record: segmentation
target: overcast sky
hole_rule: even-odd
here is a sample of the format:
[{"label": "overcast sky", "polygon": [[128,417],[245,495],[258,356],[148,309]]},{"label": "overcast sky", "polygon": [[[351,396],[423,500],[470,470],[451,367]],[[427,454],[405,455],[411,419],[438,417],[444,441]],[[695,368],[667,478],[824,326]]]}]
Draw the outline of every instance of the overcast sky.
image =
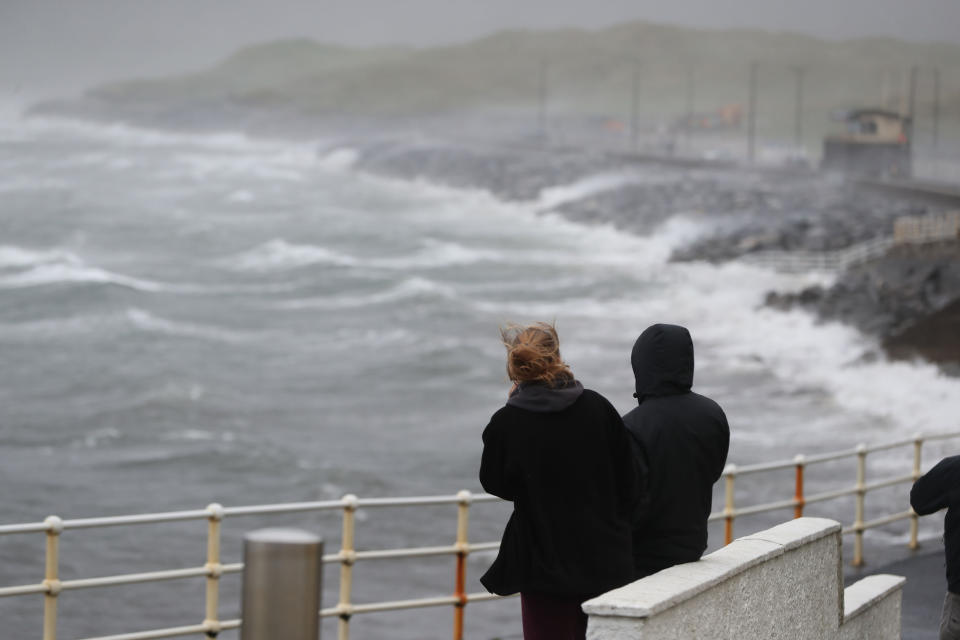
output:
[{"label": "overcast sky", "polygon": [[130,75],[159,74],[207,66],[247,43],[302,35],[325,41],[358,45],[396,43],[426,45],[463,41],[505,28],[601,27],[623,21],[642,20],[705,27],[754,27],[801,32],[834,39],[881,35],[924,41],[935,40],[960,43],[960,0],[326,0],[0,0],[0,92],[73,91],[96,82]]}]

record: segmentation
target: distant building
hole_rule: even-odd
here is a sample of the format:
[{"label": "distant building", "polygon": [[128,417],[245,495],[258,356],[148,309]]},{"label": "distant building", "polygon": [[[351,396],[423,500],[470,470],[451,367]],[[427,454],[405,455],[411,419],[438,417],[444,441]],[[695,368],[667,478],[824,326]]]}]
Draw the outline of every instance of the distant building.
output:
[{"label": "distant building", "polygon": [[834,117],[846,125],[846,133],[830,135],[825,138],[821,168],[857,175],[881,177],[910,177],[912,172],[911,147],[912,122],[910,117],[891,111],[875,108],[866,108],[841,113]]}]

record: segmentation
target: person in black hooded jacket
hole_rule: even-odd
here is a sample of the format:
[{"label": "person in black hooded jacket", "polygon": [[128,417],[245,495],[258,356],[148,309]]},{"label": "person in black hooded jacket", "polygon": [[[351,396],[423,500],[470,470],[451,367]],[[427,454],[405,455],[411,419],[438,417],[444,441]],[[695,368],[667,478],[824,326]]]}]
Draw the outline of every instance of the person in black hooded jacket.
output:
[{"label": "person in black hooded jacket", "polygon": [[943,541],[945,546],[947,590],[941,616],[939,640],[960,640],[960,454],[942,459],[929,471],[915,482],[910,493],[910,504],[918,515],[928,515],[945,508]]},{"label": "person in black hooded jacket", "polygon": [[580,606],[584,600],[627,583],[632,579],[631,516],[639,495],[640,479],[628,436],[617,410],[601,395],[583,387],[560,357],[556,330],[547,323],[509,329],[503,336],[508,352],[507,369],[514,386],[505,405],[494,413],[483,432],[483,450],[479,478],[485,490],[513,503],[513,510],[505,529],[497,558],[480,581],[490,592],[501,595],[520,593],[524,640],[584,640],[587,620]]},{"label": "person in black hooded jacket", "polygon": [[716,402],[692,391],[694,364],[693,345],[688,329],[677,325],[657,324],[645,330],[636,341],[631,356],[639,405],[624,416],[623,420],[634,441],[634,451],[639,463],[647,470],[646,502],[638,507],[633,526],[633,539],[635,580],[673,565],[698,560],[707,546],[707,522],[711,509],[713,484],[722,476],[729,447],[729,426],[724,412]]}]

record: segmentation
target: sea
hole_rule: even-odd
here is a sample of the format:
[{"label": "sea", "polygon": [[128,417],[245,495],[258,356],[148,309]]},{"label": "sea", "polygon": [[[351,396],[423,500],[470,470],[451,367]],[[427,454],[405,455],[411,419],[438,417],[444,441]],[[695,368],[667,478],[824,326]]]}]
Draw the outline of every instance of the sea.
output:
[{"label": "sea", "polygon": [[[482,491],[477,478],[482,430],[509,388],[498,328],[512,322],[550,321],[558,327],[563,355],[584,385],[602,393],[623,413],[634,406],[630,351],[637,334],[656,321],[686,325],[696,348],[695,390],[720,402],[732,427],[730,461],[742,465],[957,429],[960,383],[925,362],[889,361],[873,338],[799,310],[786,312],[763,306],[766,293],[829,283],[829,273],[785,274],[739,263],[669,262],[671,251],[707,232],[702,219],[680,212],[642,237],[605,225],[571,222],[555,210],[561,204],[630,182],[683,180],[685,170],[650,167],[603,173],[545,189],[528,201],[504,201],[483,190],[375,175],[357,169],[365,149],[343,140],[269,140],[237,134],[162,133],[123,125],[28,117],[11,105],[0,109],[0,524],[203,508],[212,501],[230,506],[360,497],[439,495]],[[66,579],[200,566],[205,562],[206,521],[67,531],[62,538],[60,573]],[[63,592],[59,599],[59,638],[73,639],[200,623],[203,618],[203,579]],[[446,595],[454,589],[453,558],[359,562],[352,597],[357,603]],[[456,507],[361,509],[356,544],[364,550],[453,543]],[[446,639],[452,631],[452,609],[442,608],[354,616],[351,638]],[[243,532],[266,526],[293,526],[319,532],[332,554],[340,543],[338,513],[229,518],[224,523],[224,562],[240,562]],[[0,535],[0,587],[39,583],[43,577],[43,534]],[[520,638],[518,599],[468,605],[467,638]],[[43,596],[0,598],[0,636],[12,640],[40,635]],[[737,501],[792,498],[793,474],[789,471],[738,479]],[[471,511],[471,541],[498,541],[510,505],[479,504]],[[853,483],[855,465],[851,460],[808,470],[809,485]],[[902,448],[897,457],[872,456],[870,474],[909,473],[913,452]],[[239,575],[224,576],[221,618],[239,617]],[[478,578],[494,556],[485,551],[469,556],[467,591],[482,592]],[[906,542],[905,522],[867,535],[876,544]],[[869,509],[903,509],[905,487],[887,497],[870,495]],[[820,506],[818,513],[852,522],[852,500]],[[337,604],[337,566],[325,572],[324,608]],[[787,511],[737,523],[739,534],[792,515]],[[952,445],[928,446],[925,467]],[[936,536],[939,522],[924,523],[925,536]],[[324,623],[324,638],[335,634],[332,620]],[[714,527],[710,545],[723,541]]]}]

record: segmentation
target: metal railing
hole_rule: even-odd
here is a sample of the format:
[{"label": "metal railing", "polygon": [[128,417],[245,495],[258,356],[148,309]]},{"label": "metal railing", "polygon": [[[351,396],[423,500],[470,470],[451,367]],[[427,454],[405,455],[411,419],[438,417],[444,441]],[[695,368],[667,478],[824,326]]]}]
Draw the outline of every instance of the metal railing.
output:
[{"label": "metal railing", "polygon": [[[960,437],[960,431],[925,436],[918,434],[912,438],[871,446],[859,444],[854,449],[811,456],[797,455],[791,460],[740,466],[729,464],[723,474],[725,485],[725,504],[723,510],[710,515],[709,521],[723,520],[725,524],[725,544],[732,542],[734,522],[737,517],[787,509],[793,509],[794,518],[802,516],[806,505],[832,500],[855,495],[855,511],[853,523],[843,529],[843,535],[854,534],[854,555],[851,564],[857,567],[863,565],[863,531],[906,519],[911,519],[909,547],[914,550],[918,544],[918,516],[911,508],[865,522],[865,499],[868,492],[897,485],[915,482],[921,475],[922,448],[925,442],[950,439]],[[794,496],[789,499],[753,505],[739,509],[735,507],[734,489],[736,477],[791,468],[795,470]],[[846,488],[809,495],[804,494],[805,471],[807,467],[848,458],[857,458],[855,484]],[[867,483],[867,454],[882,451],[886,451],[906,447],[912,447],[912,473]]]},{"label": "metal railing", "polygon": [[[498,599],[494,594],[466,592],[466,557],[471,552],[498,549],[499,542],[468,543],[469,508],[472,503],[499,501],[495,496],[460,491],[456,496],[438,496],[361,499],[349,494],[338,500],[235,507],[225,507],[214,503],[202,510],[65,520],[53,515],[42,522],[0,526],[0,535],[43,533],[46,537],[46,556],[44,580],[40,583],[0,588],[0,598],[40,594],[44,597],[42,640],[57,640],[57,600],[64,591],[200,577],[206,578],[205,619],[199,624],[115,635],[90,637],[83,640],[148,640],[202,634],[212,638],[222,631],[241,627],[241,619],[221,620],[219,616],[220,579],[222,575],[240,573],[243,569],[243,563],[222,564],[220,554],[221,523],[227,517],[266,515],[342,510],[343,531],[340,552],[323,556],[323,563],[340,563],[339,599],[335,607],[321,609],[320,617],[338,617],[338,639],[348,640],[351,617],[366,613],[440,606],[454,606],[454,640],[463,640],[463,608],[470,602]],[[64,531],[105,527],[125,526],[204,519],[208,521],[206,564],[200,567],[61,581],[59,575],[59,542]],[[353,567],[357,561],[451,555],[457,557],[454,594],[438,597],[359,604],[351,602]],[[442,546],[357,551],[354,546],[356,518],[354,513],[361,508],[407,507],[457,504],[457,525],[454,545]]]},{"label": "metal railing", "polygon": [[885,254],[895,243],[893,237],[877,237],[841,249],[830,251],[809,251],[765,250],[743,255],[740,259],[745,263],[768,268],[787,273],[804,273],[812,271],[839,272]]},{"label": "metal railing", "polygon": [[894,239],[897,244],[911,243],[916,244],[949,240],[960,240],[960,211],[953,211],[938,215],[914,216],[904,216],[897,219],[894,226]]},{"label": "metal railing", "polygon": [[[0,526],[0,536],[39,533],[46,536],[45,579],[35,584],[0,587],[0,598],[41,594],[44,599],[42,640],[57,640],[57,602],[64,591],[201,577],[206,579],[205,616],[200,624],[105,636],[90,637],[83,640],[148,640],[200,634],[215,637],[219,632],[240,627],[240,619],[223,620],[219,618],[220,577],[242,572],[242,563],[222,563],[220,554],[221,524],[224,518],[342,510],[342,535],[340,552],[323,556],[323,562],[340,564],[339,596],[336,606],[319,610],[320,617],[338,617],[338,640],[348,640],[352,616],[376,612],[443,606],[454,606],[453,640],[463,639],[464,609],[468,603],[500,598],[488,593],[466,593],[466,558],[470,552],[498,549],[499,542],[473,543],[468,542],[469,510],[472,503],[500,501],[494,496],[463,491],[454,496],[439,496],[362,499],[350,494],[339,500],[230,507],[213,504],[201,510],[64,520],[54,515],[41,522]],[[865,522],[865,496],[870,491],[915,481],[920,476],[923,443],[960,437],[960,431],[907,439],[874,446],[859,445],[854,449],[776,462],[741,466],[730,464],[723,472],[726,497],[723,510],[710,515],[709,520],[725,522],[725,543],[732,542],[735,518],[792,508],[794,517],[801,517],[807,505],[854,495],[857,499],[853,524],[842,529],[844,534],[854,534],[854,566],[863,564],[863,531],[906,519],[911,519],[909,547],[917,547],[918,522],[916,514],[910,509]],[[60,580],[59,541],[65,531],[106,527],[126,526],[190,520],[208,520],[206,563],[200,567],[69,580]],[[434,597],[360,604],[352,603],[353,569],[355,562],[388,559],[453,555],[457,557],[453,594]],[[453,545],[358,551],[355,547],[356,512],[359,508],[420,507],[438,505],[457,505],[456,537]],[[796,471],[793,498],[736,508],[734,495],[736,477],[792,468]],[[806,467],[856,457],[856,484],[841,489],[810,495],[803,493]],[[912,450],[912,473],[867,483],[866,475],[867,454],[911,446]]]},{"label": "metal railing", "polygon": [[739,259],[743,262],[787,273],[804,273],[812,271],[839,272],[883,255],[896,245],[931,243],[960,238],[960,211],[953,211],[941,215],[915,216],[901,216],[894,221],[893,235],[878,237],[854,244],[846,248],[830,251],[808,251],[766,250],[745,254]]}]

